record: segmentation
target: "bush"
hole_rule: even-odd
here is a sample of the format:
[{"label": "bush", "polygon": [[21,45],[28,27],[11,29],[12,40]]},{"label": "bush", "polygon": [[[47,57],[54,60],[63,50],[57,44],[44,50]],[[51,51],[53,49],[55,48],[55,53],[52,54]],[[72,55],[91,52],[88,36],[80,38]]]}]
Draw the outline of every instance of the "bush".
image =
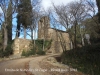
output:
[{"label": "bush", "polygon": [[0,57],[1,57],[5,56],[3,54],[3,50],[1,48],[0,53]]},{"label": "bush", "polygon": [[45,55],[45,51],[38,51],[37,54],[40,55]]},{"label": "bush", "polygon": [[44,48],[47,49],[45,48],[49,49],[51,45],[52,40],[45,40],[45,43],[43,39],[42,40],[38,39],[37,41],[36,39],[36,45],[39,51],[42,51],[43,49],[43,41],[44,43]]},{"label": "bush", "polygon": [[26,56],[27,57],[33,55],[35,55],[36,51],[33,49],[32,51],[32,49],[28,51],[23,50],[21,56]]},{"label": "bush", "polygon": [[0,57],[9,57],[9,55],[13,54],[12,43],[13,42],[9,42],[7,47],[6,48],[4,52],[2,48],[0,51]]},{"label": "bush", "polygon": [[36,50],[41,50],[42,52],[43,46],[43,40],[36,40],[36,45],[38,49]]},{"label": "bush", "polygon": [[83,47],[76,50],[74,50],[66,51],[66,52],[62,54],[62,57],[61,55],[62,61],[63,63],[73,67],[74,68],[76,68],[80,71],[90,75],[100,75],[100,44],[94,44],[92,45],[88,45]]},{"label": "bush", "polygon": [[25,50],[23,50],[21,56],[26,56],[26,54]]},{"label": "bush", "polygon": [[[35,47],[32,47],[34,48],[29,51],[27,51],[23,50],[22,55],[23,56],[28,56],[36,54],[41,55],[45,55],[45,51],[43,51],[43,41],[44,43],[44,48],[46,49],[50,48],[52,40],[45,40],[45,43],[43,39],[42,40],[38,39],[39,40],[35,40],[35,44],[36,42]],[[33,42],[32,46],[34,44],[34,40]]]}]

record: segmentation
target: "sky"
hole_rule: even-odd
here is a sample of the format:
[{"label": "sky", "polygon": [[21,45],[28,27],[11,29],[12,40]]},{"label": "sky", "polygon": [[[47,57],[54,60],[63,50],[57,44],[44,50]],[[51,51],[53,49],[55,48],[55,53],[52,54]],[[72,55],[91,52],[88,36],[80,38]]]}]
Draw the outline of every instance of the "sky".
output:
[{"label": "sky", "polygon": [[76,0],[42,0],[41,5],[46,11],[50,6],[51,8],[53,2],[55,5],[66,4],[72,1],[78,1]]},{"label": "sky", "polygon": [[[42,0],[41,5],[41,6],[45,11],[49,9],[48,8],[52,6],[52,3],[56,4],[54,5],[59,5],[64,4],[65,5],[73,1],[73,2],[76,1],[80,1],[78,0]],[[62,27],[63,30],[66,30],[64,29],[66,28]],[[28,38],[30,37],[28,36],[27,36]],[[36,35],[37,37],[37,32]],[[94,1],[96,0],[92,0]],[[21,37],[22,37],[22,36],[21,35]]]},{"label": "sky", "polygon": [[[65,5],[73,1],[79,1],[77,0],[42,0],[41,5],[41,10],[45,11],[43,10],[48,11],[49,7],[52,7],[52,3],[54,3],[54,5],[59,5],[64,4]],[[63,26],[62,29],[59,30],[67,31],[66,30]],[[59,28],[58,27],[58,29],[59,29]]]},{"label": "sky", "polygon": [[0,7],[0,12],[2,12],[1,8]]},{"label": "sky", "polygon": [[[56,4],[54,5],[67,4],[73,1],[79,1],[77,0],[42,0],[41,2],[41,6],[45,11],[49,9],[48,8],[52,6],[52,3]],[[14,39],[15,36],[15,32],[13,37]],[[2,12],[1,9],[0,7],[0,12]],[[23,37],[23,35],[19,36],[22,37]],[[17,21],[15,20],[14,19],[15,22],[14,23]],[[92,0],[94,1],[96,0]],[[36,35],[37,35],[37,34],[36,33]],[[29,39],[29,36],[28,37]]]},{"label": "sky", "polygon": [[[48,10],[48,8],[52,6],[52,3],[54,3],[55,5],[66,4],[72,1],[75,1],[75,0],[42,0],[41,5],[42,8],[46,11],[46,10]],[[36,33],[36,36],[37,36],[37,33]],[[28,38],[29,38],[29,35]],[[76,0],[77,1],[77,0]]]},{"label": "sky", "polygon": [[[67,4],[73,1],[73,2],[76,1],[80,1],[78,0],[42,0],[41,5],[44,10],[48,10],[48,8],[52,6],[52,3],[56,4],[54,5],[66,4]],[[88,0],[91,1],[95,2],[95,0]]]}]

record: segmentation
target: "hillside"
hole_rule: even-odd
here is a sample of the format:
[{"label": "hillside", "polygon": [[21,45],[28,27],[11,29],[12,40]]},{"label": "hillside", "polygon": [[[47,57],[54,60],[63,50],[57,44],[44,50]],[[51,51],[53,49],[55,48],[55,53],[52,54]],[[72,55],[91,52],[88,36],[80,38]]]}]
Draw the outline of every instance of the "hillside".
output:
[{"label": "hillside", "polygon": [[67,51],[64,53],[63,53],[61,57],[62,57],[62,60],[61,60],[64,64],[68,64],[70,66],[74,68],[76,68],[80,71],[89,75],[100,75],[100,43],[99,43],[97,44],[96,44],[85,46],[76,50],[73,50]]}]

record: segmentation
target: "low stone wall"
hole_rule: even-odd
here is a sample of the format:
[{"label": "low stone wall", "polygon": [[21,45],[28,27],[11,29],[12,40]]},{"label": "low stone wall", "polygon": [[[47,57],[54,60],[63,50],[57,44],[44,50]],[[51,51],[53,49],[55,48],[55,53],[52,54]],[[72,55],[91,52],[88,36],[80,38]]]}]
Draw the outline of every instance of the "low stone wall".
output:
[{"label": "low stone wall", "polygon": [[30,47],[31,41],[31,40],[19,38],[17,38],[14,40],[13,47],[13,54],[21,54],[24,49],[25,51],[30,50],[31,46]]}]

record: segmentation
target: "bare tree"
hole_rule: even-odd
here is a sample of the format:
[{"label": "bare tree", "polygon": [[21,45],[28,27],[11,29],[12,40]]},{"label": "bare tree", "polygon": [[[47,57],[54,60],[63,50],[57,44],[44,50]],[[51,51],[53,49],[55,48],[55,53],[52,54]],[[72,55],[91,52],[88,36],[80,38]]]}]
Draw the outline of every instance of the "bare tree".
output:
[{"label": "bare tree", "polygon": [[59,43],[61,46],[64,53],[67,49],[66,48],[66,42],[62,34],[62,30],[59,30],[59,28],[61,28],[60,24],[57,18],[56,20],[56,17],[53,17],[57,14],[54,15],[54,10],[51,9],[53,8],[49,8],[48,12],[46,13],[49,15],[50,19],[51,26],[53,27],[56,33],[55,32],[55,36],[56,40],[53,41],[56,41],[51,43],[55,43],[55,51],[58,52],[59,52]]},{"label": "bare tree", "polygon": [[[81,22],[87,18],[88,14],[90,14],[90,11],[94,12],[92,11],[94,10],[90,10],[93,8],[89,5],[88,6],[88,1],[87,4],[85,0],[85,2],[82,0],[78,1],[76,1],[75,3],[75,1],[68,4],[69,5],[63,5],[65,4],[57,6],[56,7],[53,3],[53,5],[57,19],[57,21],[67,29],[72,26],[74,26],[74,39],[73,44],[74,42],[74,47],[75,49],[77,45],[76,41],[76,37],[77,31],[76,33],[77,29],[77,25],[81,24]],[[81,31],[80,32],[81,36],[83,44],[84,44],[83,39],[83,35]]]},{"label": "bare tree", "polygon": [[29,35],[30,36],[32,41],[33,41],[34,45],[34,49],[36,47],[35,42],[37,29],[38,25],[38,21],[40,17],[40,6],[41,0],[32,0],[31,4],[32,6],[32,24],[28,27],[28,31],[32,32],[31,33],[30,35],[27,31],[27,35]]},{"label": "bare tree", "polygon": [[[29,27],[28,25],[28,30],[32,31],[31,32],[31,33],[30,35],[27,31],[27,35],[29,35],[33,41],[33,37],[34,38],[37,36],[33,33],[37,33],[36,32],[38,21],[40,17],[39,12],[40,14],[40,9],[39,11],[40,7],[40,2],[42,1],[39,0],[35,1],[37,0],[33,0],[31,1],[32,9],[32,18],[31,16],[32,20],[32,23]],[[33,36],[33,34],[34,34],[34,35]]]},{"label": "bare tree", "polygon": [[[3,50],[5,50],[7,46],[8,40],[8,28],[7,30],[8,22],[7,21],[10,16],[12,16],[12,14],[13,14],[15,10],[15,6],[12,1],[13,0],[0,0],[1,2],[0,3],[0,7],[2,11],[1,15],[2,13],[2,17],[0,17],[1,22],[2,21],[3,35],[4,36],[3,43]],[[8,2],[9,4],[11,1],[11,5],[13,8],[12,12],[9,12],[9,14],[6,13],[8,13],[7,8],[8,10],[8,4],[9,6]],[[14,0],[14,1],[15,1],[16,0]],[[11,35],[11,37],[12,37],[12,36]]]}]

